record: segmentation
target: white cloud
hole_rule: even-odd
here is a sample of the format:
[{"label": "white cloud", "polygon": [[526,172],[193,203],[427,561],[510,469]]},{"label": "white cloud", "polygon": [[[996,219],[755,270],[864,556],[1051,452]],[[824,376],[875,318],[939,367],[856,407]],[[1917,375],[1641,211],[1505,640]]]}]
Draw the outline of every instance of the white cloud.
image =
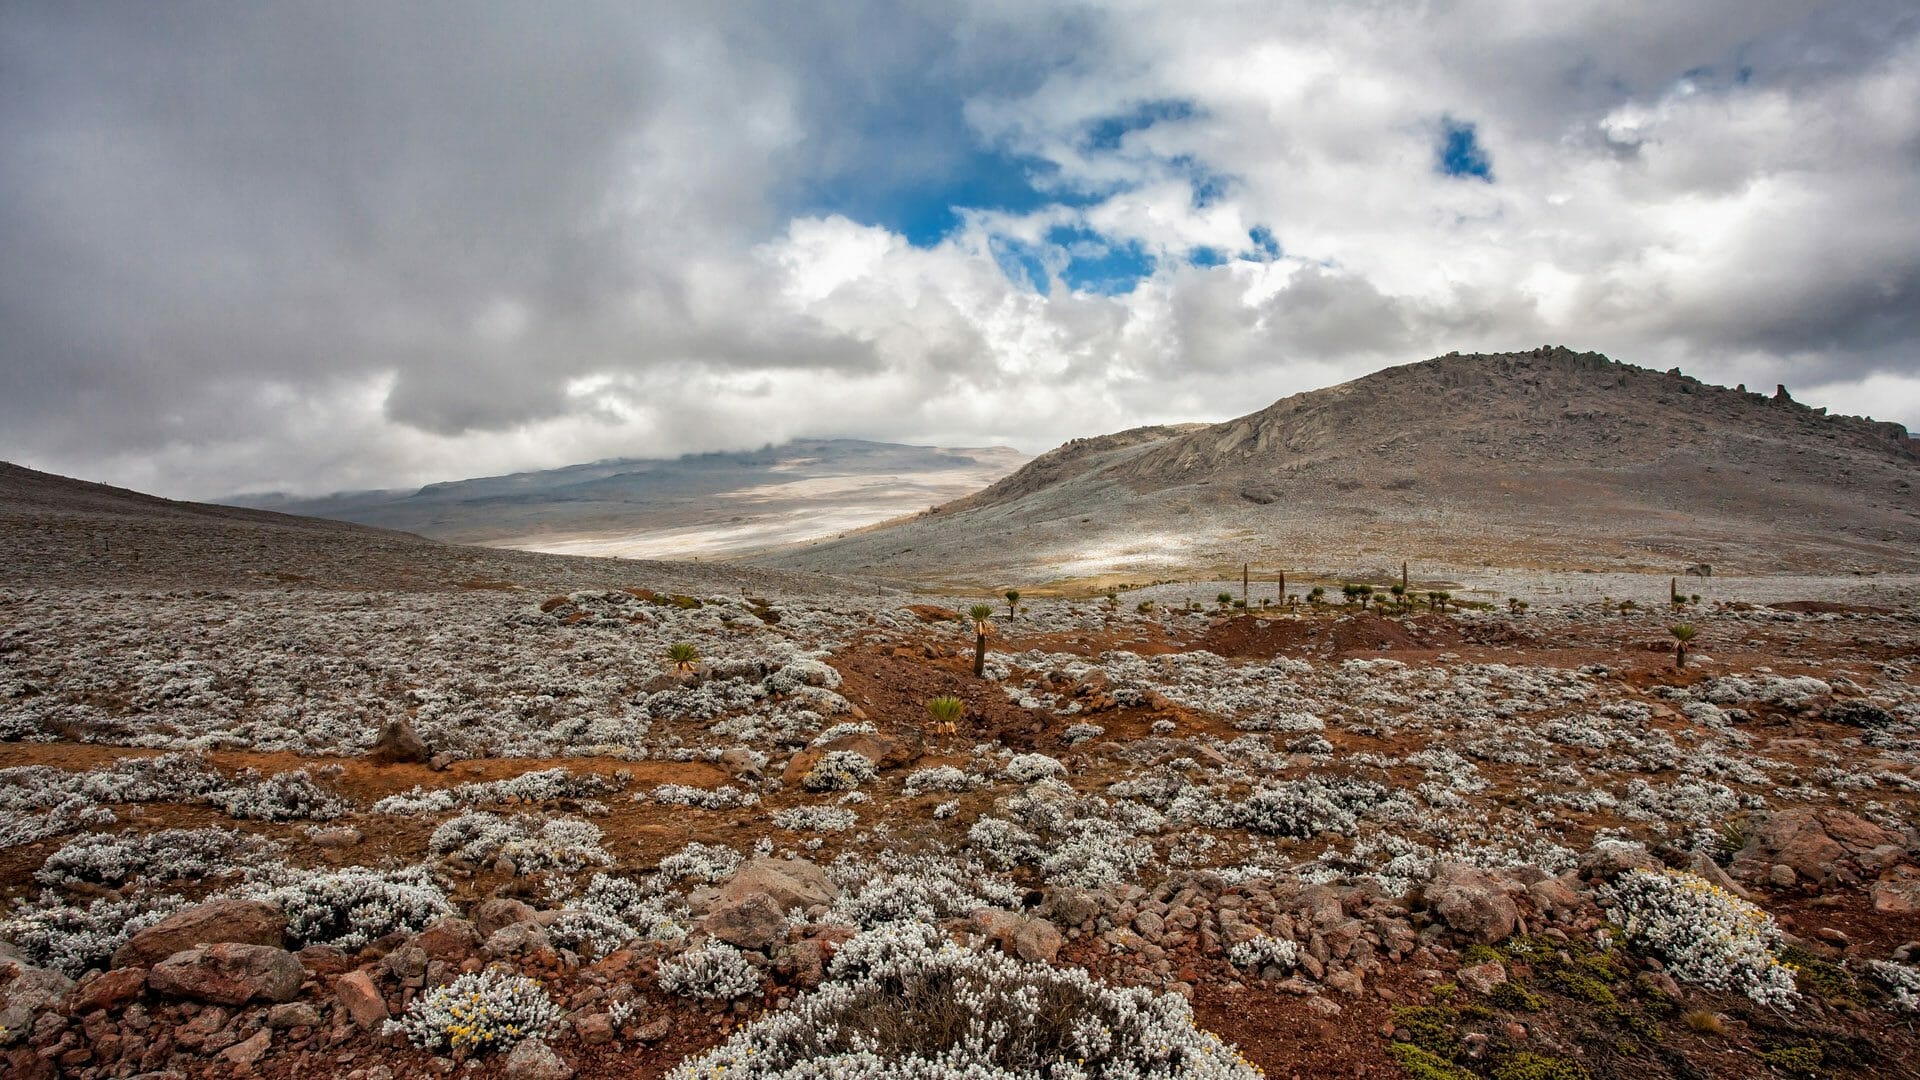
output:
[{"label": "white cloud", "polygon": [[[48,7],[0,29],[0,64],[25,91],[0,104],[0,244],[16,254],[0,272],[0,456],[176,495],[390,486],[599,458],[742,447],[809,433],[1041,447],[1134,424],[1238,415],[1281,395],[1447,351],[1562,343],[1732,382],[1787,382],[1803,400],[1920,424],[1920,21],[1900,4],[1579,3],[1543,9],[1518,1],[1425,5],[1224,4],[1095,8],[983,4],[795,16],[788,7],[537,19],[504,5],[449,30],[376,5],[327,17],[288,7],[247,25],[182,17],[139,28]],[[857,190],[868,177],[935,190],[982,148],[1047,163],[1037,180],[1062,199],[1029,211],[960,206],[962,227],[927,249],[880,225],[891,210],[813,212],[809,191]],[[1058,276],[1074,253],[1049,244],[1065,228],[1090,248],[1135,244],[1158,265],[1123,295],[1031,289],[1001,261],[1024,252]],[[1441,176],[1434,156],[1444,116],[1474,124],[1495,182]],[[1093,124],[1132,114],[1158,119],[1114,138],[1091,139]],[[1248,257],[1213,267],[1186,264],[1197,247]],[[75,59],[70,70],[38,60],[38,40]],[[1254,228],[1269,230],[1283,254],[1252,254]]]}]

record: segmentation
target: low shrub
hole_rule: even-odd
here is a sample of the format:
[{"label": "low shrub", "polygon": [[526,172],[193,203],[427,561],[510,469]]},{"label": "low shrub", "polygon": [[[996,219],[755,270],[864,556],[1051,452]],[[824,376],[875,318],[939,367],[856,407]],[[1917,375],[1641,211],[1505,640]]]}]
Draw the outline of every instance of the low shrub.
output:
[{"label": "low shrub", "polygon": [[558,1027],[564,1014],[538,982],[504,969],[492,968],[481,972],[462,974],[447,985],[430,991],[415,1000],[403,1019],[389,1022],[389,1029],[403,1033],[414,1045],[427,1050],[476,1054],[509,1048],[522,1040],[545,1035]]},{"label": "low shrub", "polygon": [[739,949],[725,943],[710,942],[684,952],[660,964],[658,978],[662,989],[682,996],[706,1000],[730,1000],[754,994],[761,989],[762,976]]},{"label": "low shrub", "polygon": [[858,935],[834,957],[829,982],[785,1009],[764,1015],[714,1050],[683,1062],[669,1075],[674,1080],[816,1080],[883,1076],[922,1080],[1066,1080],[1252,1080],[1259,1074],[1232,1046],[1195,1026],[1190,1006],[1178,995],[1106,987],[1080,969],[1027,964],[1001,954],[961,949],[926,924],[897,924]]},{"label": "low shrub", "polygon": [[1792,969],[1777,956],[1783,938],[1767,912],[1700,877],[1683,871],[1634,870],[1620,876],[1600,896],[1610,918],[1624,926],[1627,940],[1648,947],[1665,961],[1675,978],[1712,988],[1740,992],[1760,1003],[1791,1009],[1798,995]]},{"label": "low shrub", "polygon": [[853,790],[875,777],[876,771],[872,762],[857,752],[846,750],[827,751],[802,778],[802,785],[806,790],[816,792]]}]

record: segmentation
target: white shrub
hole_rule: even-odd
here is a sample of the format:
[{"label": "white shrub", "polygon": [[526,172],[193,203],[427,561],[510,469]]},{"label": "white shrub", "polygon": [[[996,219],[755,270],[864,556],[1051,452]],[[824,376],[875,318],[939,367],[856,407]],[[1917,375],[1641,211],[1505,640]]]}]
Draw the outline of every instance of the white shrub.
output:
[{"label": "white shrub", "polygon": [[678,852],[663,859],[659,865],[660,873],[670,881],[692,876],[712,884],[732,876],[741,865],[742,857],[730,848],[691,841]]},{"label": "white shrub", "polygon": [[471,1053],[481,1053],[508,1048],[525,1039],[544,1036],[558,1028],[564,1014],[538,982],[501,968],[491,968],[482,972],[462,974],[445,986],[430,991],[415,1000],[403,1019],[389,1023],[389,1029],[403,1032],[414,1045],[426,1050]]},{"label": "white shrub", "polygon": [[1070,725],[1062,734],[1062,741],[1069,746],[1076,745],[1104,734],[1106,729],[1099,724],[1084,722]]},{"label": "white shrub", "polygon": [[244,864],[280,850],[280,845],[255,835],[222,828],[165,829],[152,833],[89,834],[74,839],[47,857],[35,877],[48,885],[86,884],[116,886],[137,880],[171,881],[212,878],[240,873]]},{"label": "white shrub", "polygon": [[434,854],[461,858],[483,866],[504,857],[512,862],[516,873],[525,874],[549,870],[576,872],[592,865],[611,865],[614,859],[598,845],[603,832],[590,822],[574,817],[543,818],[525,814],[506,818],[475,810],[441,824],[430,837],[429,848]]},{"label": "white shrub", "polygon": [[351,807],[344,799],[318,784],[305,768],[281,773],[216,797],[215,801],[231,816],[236,818],[274,821],[297,820],[330,820],[348,813]]},{"label": "white shrub", "polygon": [[1047,755],[1035,753],[1018,754],[1009,761],[1004,770],[1006,777],[1017,782],[1026,783],[1063,776],[1068,772],[1062,763]]},{"label": "white shrub", "polygon": [[964,793],[974,787],[971,778],[960,769],[947,765],[917,769],[907,777],[904,786],[904,795],[915,796],[930,792]]},{"label": "white shrub", "polygon": [[1188,1003],[1177,995],[1107,987],[1080,969],[1022,963],[1002,954],[959,949],[930,926],[899,924],[860,934],[835,955],[831,981],[780,1011],[767,1013],[715,1049],[678,1065],[669,1080],[859,1080],[880,1076],[922,1080],[1252,1080],[1259,1074],[1234,1048],[1196,1026]]},{"label": "white shrub", "polygon": [[1620,876],[1600,894],[1609,917],[1623,926],[1628,940],[1644,944],[1661,957],[1675,977],[1712,988],[1742,992],[1757,1002],[1791,1009],[1797,995],[1792,970],[1775,955],[1782,936],[1768,913],[1697,875],[1680,871],[1634,870]]},{"label": "white shrub", "polygon": [[875,777],[876,772],[872,762],[857,752],[845,750],[833,750],[825,753],[802,779],[802,785],[806,790],[818,792],[852,790]]},{"label": "white shrub", "polygon": [[1268,966],[1274,966],[1284,971],[1293,967],[1298,960],[1298,947],[1293,941],[1262,934],[1254,938],[1234,944],[1228,951],[1229,960],[1237,967],[1258,972]]},{"label": "white shrub", "polygon": [[442,892],[419,870],[384,873],[361,866],[334,870],[315,871],[281,868],[266,879],[237,890],[237,895],[276,904],[287,916],[288,934],[297,947],[322,944],[353,950],[394,932],[417,932],[451,911]]},{"label": "white shrub", "polygon": [[706,1000],[730,1000],[759,992],[763,978],[739,949],[725,943],[709,942],[661,963],[659,969],[659,984],[663,990],[688,997]]},{"label": "white shrub", "polygon": [[1911,1013],[1920,1013],[1920,968],[1891,962],[1875,960],[1868,965],[1869,973],[1889,990],[1891,998],[1890,1005],[1896,1012]]},{"label": "white shrub", "polygon": [[772,815],[773,822],[781,828],[799,831],[811,831],[834,832],[850,830],[858,824],[857,814],[853,810],[825,807],[795,807],[779,810]]},{"label": "white shrub", "polygon": [[703,809],[720,810],[754,806],[761,801],[758,794],[730,785],[707,790],[679,784],[667,784],[654,788],[650,797],[656,803],[671,805],[685,805]]},{"label": "white shrub", "polygon": [[92,967],[104,967],[114,952],[131,936],[188,905],[183,896],[169,895],[132,900],[96,899],[83,908],[74,907],[48,890],[35,901],[22,907],[0,924],[0,940],[10,941],[21,950],[31,963],[76,977]]}]

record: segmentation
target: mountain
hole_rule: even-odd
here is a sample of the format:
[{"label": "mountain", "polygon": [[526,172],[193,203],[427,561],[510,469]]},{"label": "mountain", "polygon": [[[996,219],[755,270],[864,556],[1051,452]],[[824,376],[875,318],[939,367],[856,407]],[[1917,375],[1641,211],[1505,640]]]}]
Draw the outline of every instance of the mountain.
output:
[{"label": "mountain", "polygon": [[234,497],[229,503],[404,530],[446,541],[562,554],[682,558],[736,554],[835,534],[918,511],[985,486],[1021,466],[1027,456],[1005,447],[954,449],[835,439],[806,439],[749,452],[701,454],[661,460],[619,459],[550,470],[435,484],[413,491],[372,491],[305,499],[275,495]]},{"label": "mountain", "polygon": [[0,462],[0,592],[5,600],[30,605],[42,603],[59,588],[97,589],[101,594],[136,591],[230,599],[225,590],[287,589],[529,592],[536,597],[578,589],[632,587],[704,595],[874,592],[870,583],[742,566],[583,558],[458,546],[391,530],[256,509],[176,501]]},{"label": "mountain", "polygon": [[1920,568],[1920,445],[1898,424],[1830,415],[1792,401],[1783,389],[1771,396],[1706,384],[1675,370],[1663,373],[1556,346],[1523,352],[1446,356],[1381,371],[1337,386],[1287,397],[1258,412],[1219,424],[1139,429],[1067,443],[983,491],[898,523],[771,556],[772,565],[974,585],[1143,579],[1211,569],[1237,578],[1240,566],[1347,573],[1397,571],[1402,559],[1438,568],[1487,566],[1668,571],[1703,562],[1738,571],[1860,571]]}]

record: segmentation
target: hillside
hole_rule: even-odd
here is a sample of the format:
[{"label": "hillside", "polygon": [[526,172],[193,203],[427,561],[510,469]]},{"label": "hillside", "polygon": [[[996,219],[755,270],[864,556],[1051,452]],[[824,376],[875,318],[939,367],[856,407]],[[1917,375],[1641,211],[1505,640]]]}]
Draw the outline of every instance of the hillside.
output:
[{"label": "hillside", "polygon": [[1919,454],[1901,425],[1824,414],[1788,399],[1710,385],[1676,372],[1657,372],[1560,347],[1516,353],[1444,356],[1284,399],[1256,413],[1215,425],[1142,429],[1067,443],[985,491],[894,526],[782,553],[771,564],[960,582],[1158,575],[1254,564],[1358,573],[1416,559],[1433,566],[1658,569],[1703,563],[1744,571],[1866,571],[1920,566]]},{"label": "hillside", "polygon": [[270,511],[177,501],[0,463],[0,588],[225,589],[260,587],[417,590],[560,591],[583,587],[639,586],[683,592],[827,593],[868,590],[866,586],[835,578],[738,567],[571,557],[457,546],[398,531]]},{"label": "hillside", "polygon": [[415,490],[357,492],[307,499],[275,495],[235,496],[229,503],[403,530],[450,542],[573,555],[678,559],[736,554],[831,535],[919,511],[976,490],[1014,471],[1028,458],[1006,447],[955,449],[840,439],[806,439],[746,452],[687,455],[672,459],[617,459],[548,470],[435,484]]}]

